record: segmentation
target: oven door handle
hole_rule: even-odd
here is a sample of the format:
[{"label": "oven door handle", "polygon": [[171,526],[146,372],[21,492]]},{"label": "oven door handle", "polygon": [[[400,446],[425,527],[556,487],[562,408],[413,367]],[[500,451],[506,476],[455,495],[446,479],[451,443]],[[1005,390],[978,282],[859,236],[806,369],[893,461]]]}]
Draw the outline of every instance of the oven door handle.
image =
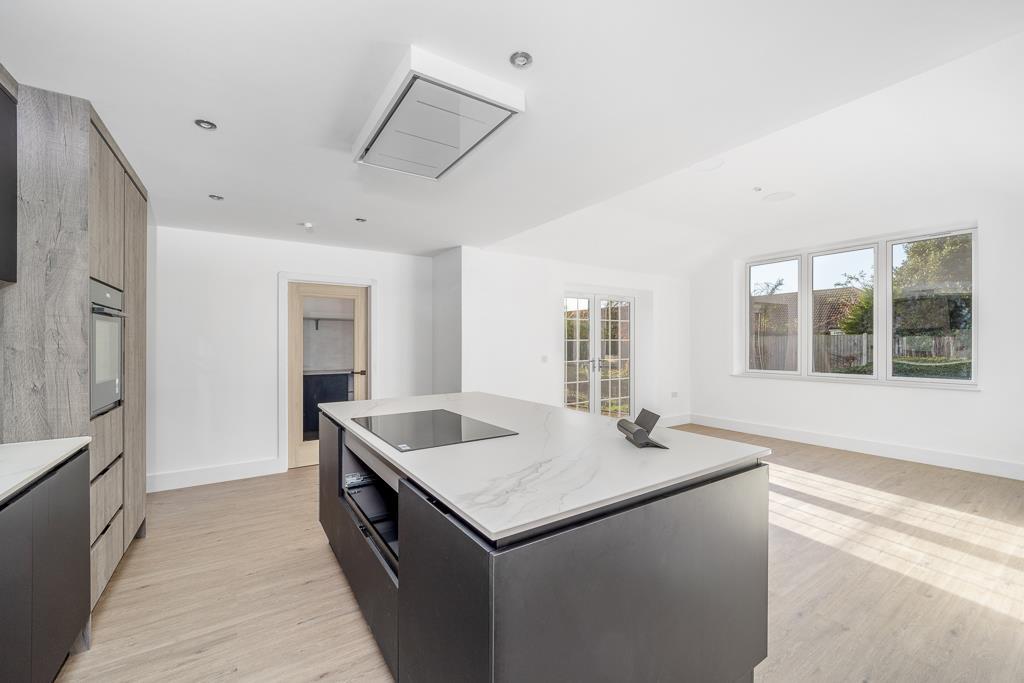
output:
[{"label": "oven door handle", "polygon": [[92,305],[92,313],[102,315],[109,317],[124,319],[126,317],[124,314],[117,312],[112,309],[108,309],[102,306],[96,305]]}]

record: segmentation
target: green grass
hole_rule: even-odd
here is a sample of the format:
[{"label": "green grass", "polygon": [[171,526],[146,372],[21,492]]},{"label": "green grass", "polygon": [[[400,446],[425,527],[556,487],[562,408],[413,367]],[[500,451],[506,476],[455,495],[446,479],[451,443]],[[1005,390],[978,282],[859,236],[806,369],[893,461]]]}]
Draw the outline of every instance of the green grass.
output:
[{"label": "green grass", "polygon": [[893,359],[893,375],[897,377],[944,379],[970,379],[972,375],[972,362],[968,360],[951,359],[938,357],[903,357]]},{"label": "green grass", "polygon": [[[952,359],[940,357],[901,357],[893,359],[893,376],[909,378],[946,379],[972,379],[972,364],[970,360]],[[862,375],[871,375],[873,371],[873,364],[870,363],[842,368],[833,368],[831,372],[835,374]]]}]

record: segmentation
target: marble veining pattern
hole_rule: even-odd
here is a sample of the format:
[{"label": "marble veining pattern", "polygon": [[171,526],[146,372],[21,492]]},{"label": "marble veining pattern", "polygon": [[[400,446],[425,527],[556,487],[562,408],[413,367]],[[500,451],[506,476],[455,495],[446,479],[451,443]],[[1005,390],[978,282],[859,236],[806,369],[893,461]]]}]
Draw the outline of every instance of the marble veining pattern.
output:
[{"label": "marble veining pattern", "polygon": [[[662,427],[656,428],[652,437],[669,446],[669,450],[635,448],[617,431],[614,419],[483,393],[462,393],[322,404],[322,410],[373,448],[389,464],[442,501],[487,538],[494,541],[669,486],[704,477],[720,470],[752,463],[771,453],[767,448],[712,438]],[[353,421],[356,417],[442,408],[515,431],[519,435],[401,453]]]},{"label": "marble veining pattern", "polygon": [[91,437],[69,437],[48,440],[0,444],[0,504],[2,504],[84,447],[91,441]]}]

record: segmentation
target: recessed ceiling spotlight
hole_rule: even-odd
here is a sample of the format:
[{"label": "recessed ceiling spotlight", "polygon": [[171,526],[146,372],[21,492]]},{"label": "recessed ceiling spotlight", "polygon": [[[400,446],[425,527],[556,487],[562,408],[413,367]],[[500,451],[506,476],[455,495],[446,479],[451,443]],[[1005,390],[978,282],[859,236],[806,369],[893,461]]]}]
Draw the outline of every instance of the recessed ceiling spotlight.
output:
[{"label": "recessed ceiling spotlight", "polygon": [[794,198],[796,194],[790,191],[782,191],[776,192],[767,195],[762,198],[762,202],[779,202],[788,200]]},{"label": "recessed ceiling spotlight", "polygon": [[367,219],[362,217],[357,217],[354,219],[356,222],[363,223],[367,222]]},{"label": "recessed ceiling spotlight", "polygon": [[314,227],[314,223],[306,221],[305,222],[301,222],[297,224],[300,227],[307,228],[305,229],[310,229]]},{"label": "recessed ceiling spotlight", "polygon": [[707,173],[715,171],[721,168],[725,164],[725,160],[720,157],[715,157],[698,162],[690,167],[690,171],[701,173]]},{"label": "recessed ceiling spotlight", "polygon": [[218,126],[211,121],[203,119],[196,119],[194,122],[196,126],[204,130],[211,131],[217,130]]},{"label": "recessed ceiling spotlight", "polygon": [[510,54],[509,61],[512,66],[518,69],[524,69],[529,67],[533,61],[532,55],[524,51],[518,51]]},{"label": "recessed ceiling spotlight", "polygon": [[760,192],[764,189],[763,188],[759,186],[755,186],[752,188],[755,193]]},{"label": "recessed ceiling spotlight", "polygon": [[224,197],[220,195],[214,194],[209,194],[208,197],[213,200],[216,201],[223,201]]}]

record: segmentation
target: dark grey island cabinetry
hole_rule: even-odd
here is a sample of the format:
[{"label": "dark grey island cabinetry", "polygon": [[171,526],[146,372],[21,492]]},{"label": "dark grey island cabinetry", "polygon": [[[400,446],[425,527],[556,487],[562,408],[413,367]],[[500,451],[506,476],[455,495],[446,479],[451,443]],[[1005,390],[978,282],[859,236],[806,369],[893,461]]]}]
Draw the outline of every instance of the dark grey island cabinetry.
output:
[{"label": "dark grey island cabinetry", "polygon": [[[55,455],[48,453],[44,441],[24,449],[20,443],[0,446],[0,595],[0,681],[15,683],[22,681],[48,682],[54,680],[75,640],[86,626],[89,616],[89,452],[75,445],[88,439],[61,439]],[[43,465],[35,466],[38,454]]]},{"label": "dark grey island cabinetry", "polygon": [[[760,462],[767,449],[670,430],[655,435],[669,450],[638,450],[623,440],[610,420],[486,394],[468,393],[320,405],[320,520],[349,585],[392,673],[402,682],[637,681],[746,681],[767,653],[767,466]],[[435,447],[411,446],[424,440],[447,441],[439,422],[412,421],[439,431],[432,435],[414,434],[394,447],[370,429],[365,417],[441,409],[460,415],[479,426],[480,421],[516,434]]]}]

